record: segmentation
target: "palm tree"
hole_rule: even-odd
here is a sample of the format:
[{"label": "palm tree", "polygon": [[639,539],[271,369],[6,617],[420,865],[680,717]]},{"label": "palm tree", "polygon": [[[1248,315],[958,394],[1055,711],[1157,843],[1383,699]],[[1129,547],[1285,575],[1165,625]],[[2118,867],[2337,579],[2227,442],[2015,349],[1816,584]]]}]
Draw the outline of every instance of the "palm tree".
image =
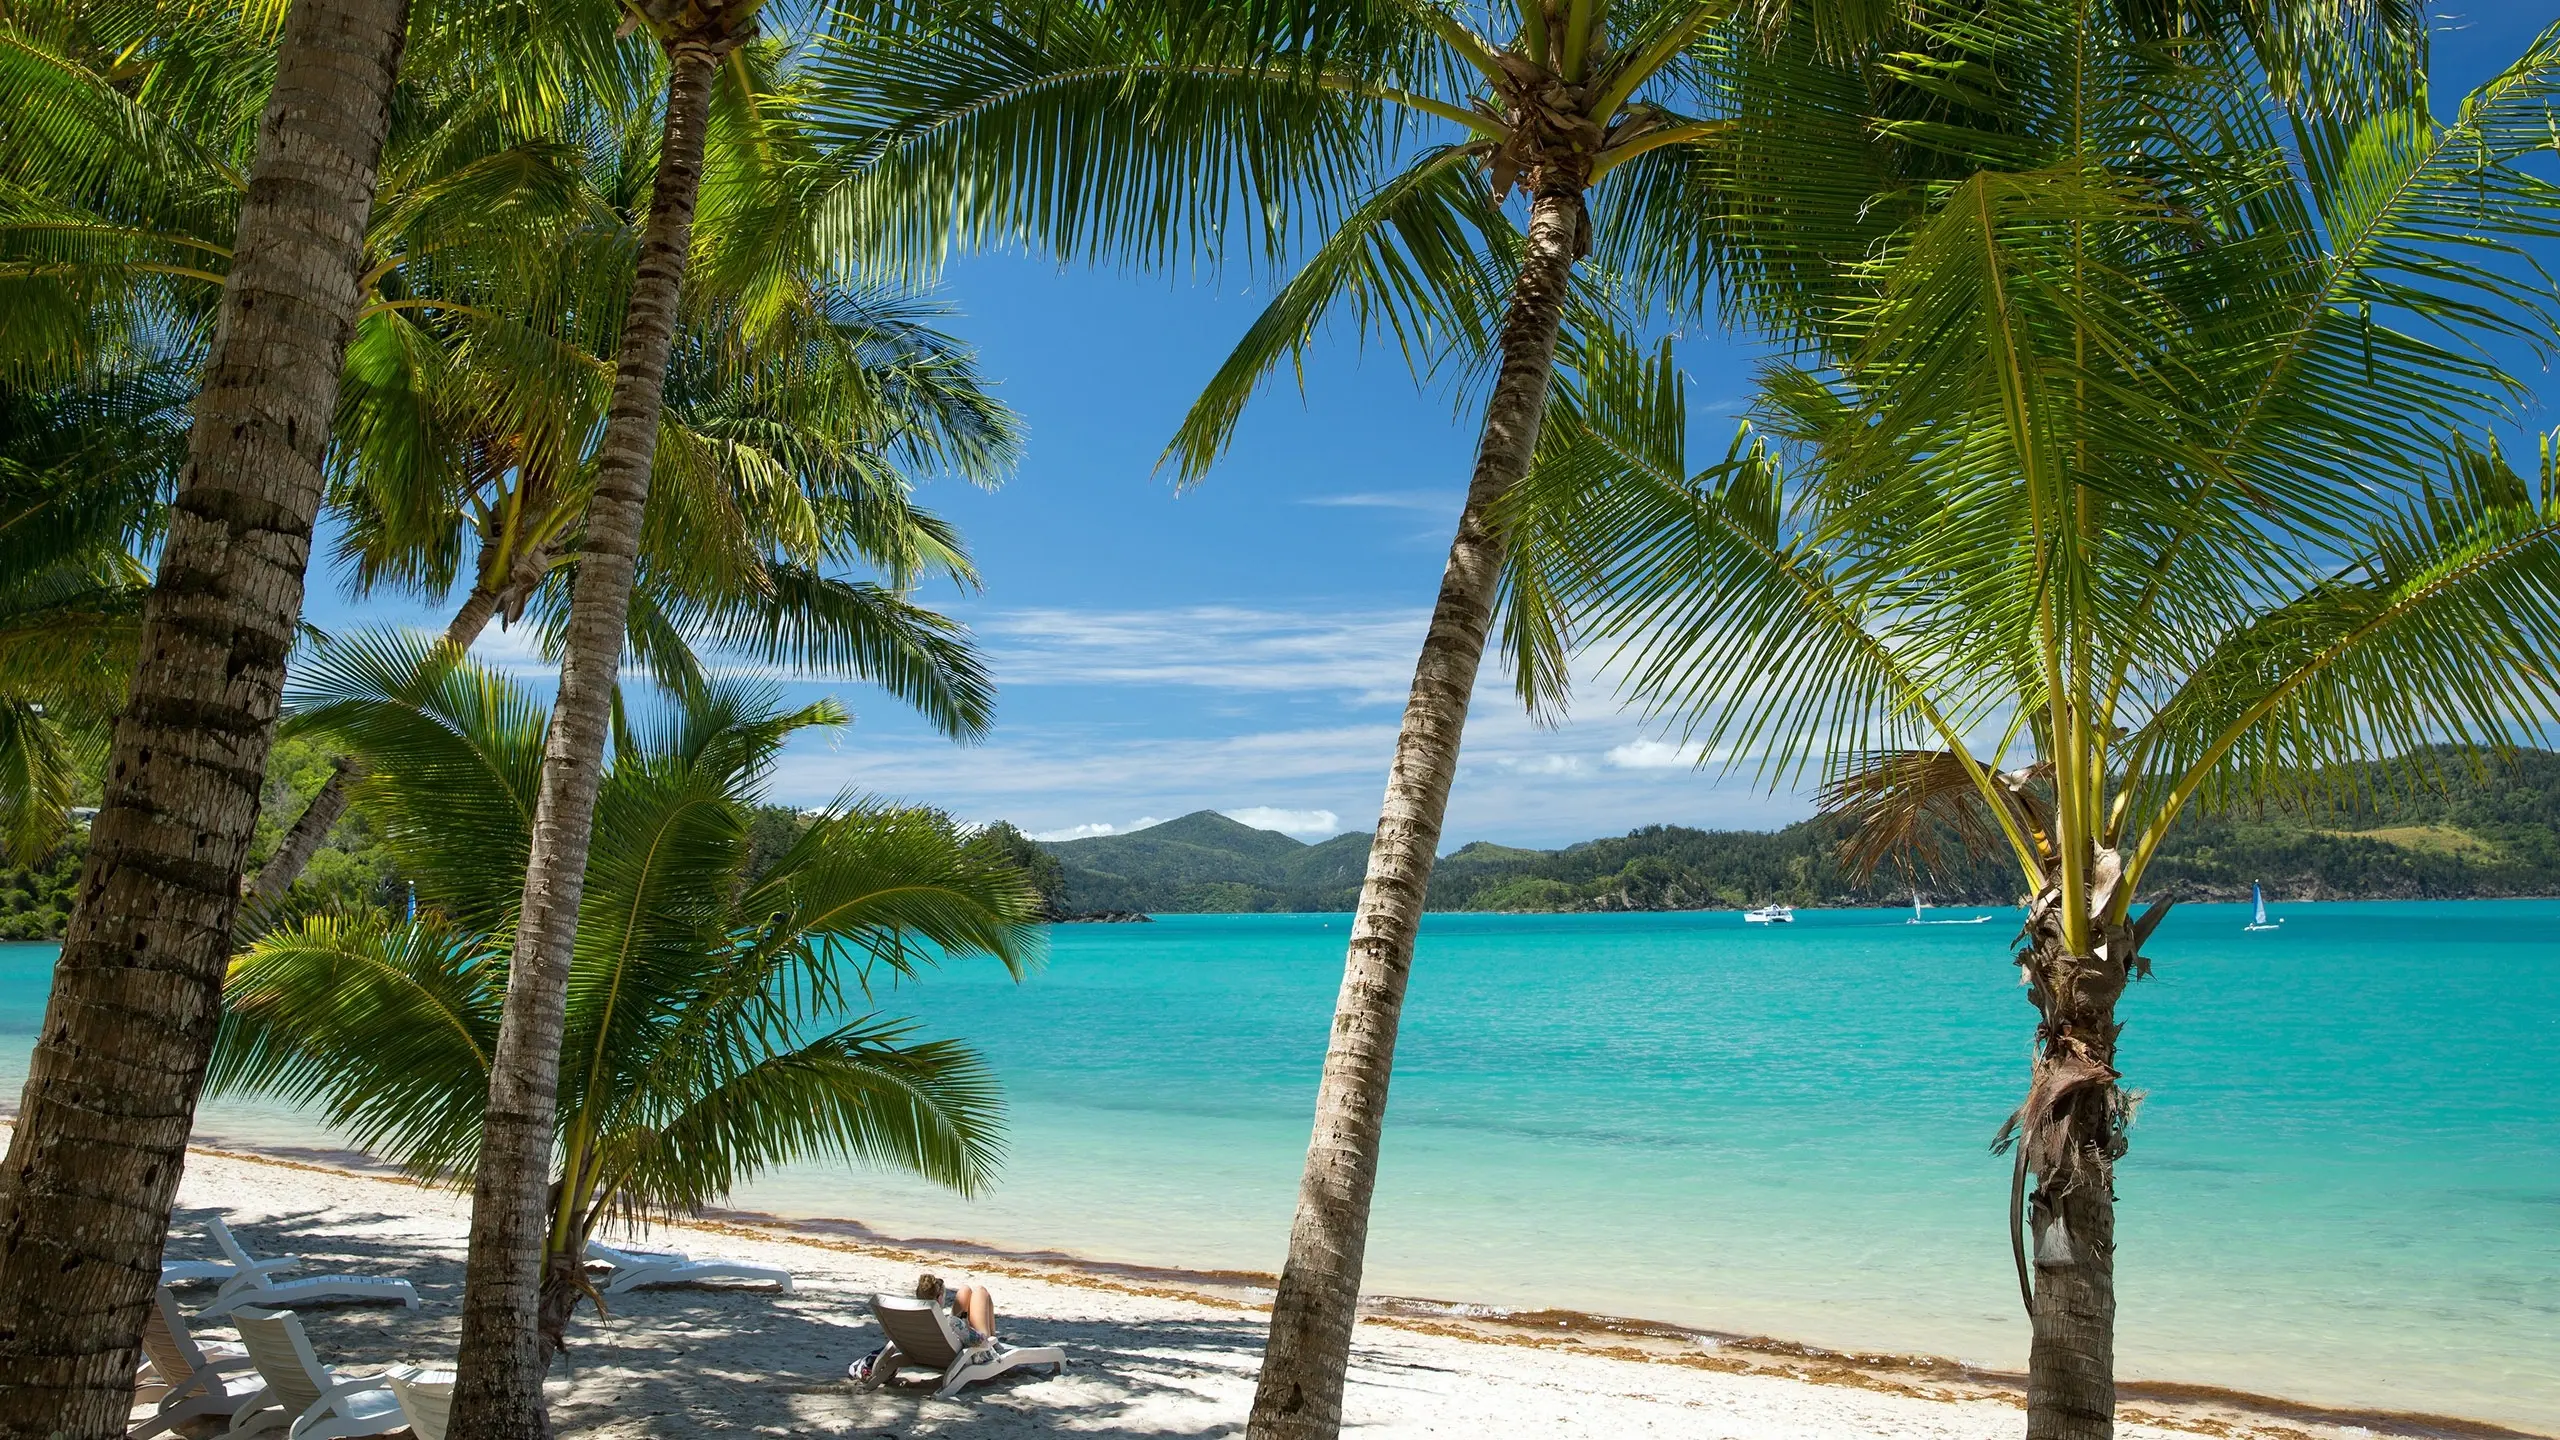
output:
[{"label": "palm tree", "polygon": [[[56,323],[11,328],[26,344],[0,344],[10,364],[46,368],[57,354],[149,347],[173,370],[200,362],[229,265],[247,157],[268,84],[274,35],[258,14],[214,6],[180,17],[158,7],[106,4],[70,13],[20,12],[0,61],[54,120],[0,161],[12,183],[0,200],[0,289],[15,306]],[[323,505],[341,511],[351,454],[378,471],[433,472],[445,449],[384,418],[420,397],[384,379],[410,375],[451,351],[515,362],[508,377],[526,389],[525,370],[564,351],[551,332],[595,300],[562,298],[550,275],[593,273],[596,204],[582,192],[573,150],[552,140],[560,87],[475,63],[459,77],[455,49],[518,57],[529,48],[523,7],[498,5],[435,26],[423,63],[412,63],[383,153],[345,382],[324,467],[333,477]],[[267,865],[249,912],[262,914],[300,864]],[[283,853],[306,861],[328,826],[297,825]],[[334,820],[344,792],[333,785],[318,801]]]},{"label": "palm tree", "polygon": [[559,697],[551,724],[501,1027],[493,1050],[486,1117],[478,1163],[453,1422],[464,1433],[498,1437],[547,1435],[540,1381],[547,1359],[539,1337],[538,1313],[549,1230],[545,1202],[569,974],[610,716],[638,573],[639,549],[704,164],[715,83],[755,29],[760,0],[629,0],[629,11],[663,46],[667,62],[661,141],[621,333],[612,395],[596,456],[594,486],[586,507],[578,572],[563,633]]},{"label": "palm tree", "polygon": [[[142,620],[140,662],[112,744],[106,789],[0,1184],[0,1436],[112,1436],[124,1430],[137,1345],[206,1057],[287,654],[300,618],[305,564],[321,491],[321,461],[363,268],[362,243],[407,15],[406,0],[298,0],[286,16],[214,340],[195,409],[187,464]],[[36,95],[12,66],[5,99],[12,115],[37,116]]]},{"label": "palm tree", "polygon": [[[910,1023],[865,1012],[875,978],[910,977],[936,957],[992,956],[1018,975],[1032,953],[1038,899],[1017,868],[936,813],[840,802],[759,874],[748,870],[754,795],[790,734],[844,720],[832,701],[785,713],[759,695],[715,687],[695,690],[657,725],[622,734],[598,797],[599,828],[570,977],[541,1312],[543,1345],[556,1350],[580,1296],[584,1243],[598,1222],[694,1213],[771,1166],[815,1158],[899,1167],[968,1193],[991,1178],[1002,1106],[991,1074],[965,1046],[916,1038]],[[475,1171],[547,717],[517,686],[422,638],[350,638],[322,649],[297,675],[289,733],[326,736],[367,761],[355,796],[419,895],[414,920],[374,912],[313,914],[260,938],[234,963],[210,1086],[319,1106],[361,1146],[435,1182],[457,1183]]]},{"label": "palm tree", "polygon": [[[927,577],[974,585],[975,571],[955,530],[912,500],[913,473],[944,471],[993,486],[1018,448],[1014,417],[989,395],[965,350],[933,328],[926,308],[903,296],[816,283],[793,295],[751,347],[717,341],[740,321],[736,304],[696,304],[677,346],[653,479],[627,653],[678,684],[700,681],[698,646],[881,684],[955,738],[977,738],[991,721],[993,688],[957,626],[909,597]],[[581,458],[510,436],[528,408],[520,396],[578,387],[470,366],[477,347],[463,344],[458,362],[392,365],[385,383],[342,409],[359,415],[331,501],[348,520],[340,553],[361,593],[387,585],[438,597],[466,589],[444,638],[467,649],[493,620],[533,617],[555,657],[590,471]],[[342,765],[318,790],[257,875],[250,898],[262,907],[281,899],[344,812],[352,770]],[[558,432],[585,433],[603,398],[603,362],[571,354],[569,364],[592,372],[594,407],[574,402]],[[880,576],[875,583],[833,573],[857,564]],[[396,349],[405,358],[431,353],[412,340]]]},{"label": "palm tree", "polygon": [[2118,1083],[2116,1006],[2173,896],[2135,910],[2147,868],[2188,810],[2317,798],[2339,761],[2393,758],[2419,782],[2444,741],[2477,755],[2532,740],[2560,711],[2560,473],[2519,476],[2484,439],[2524,387],[2483,356],[2490,338],[2548,349],[2560,306],[2534,285],[2528,243],[2560,232],[2560,192],[2518,167],[2560,124],[2560,28],[2439,124],[2418,98],[2348,123],[2287,125],[2245,48],[2198,38],[2171,49],[2064,14],[1936,33],[1941,55],[1998,72],[2028,124],[1932,142],[1972,150],[1973,167],[1845,277],[1807,356],[1769,371],[1761,407],[1780,445],[1745,432],[1722,462],[1691,475],[1666,359],[1585,367],[1595,396],[1516,503],[1579,519],[1546,535],[1534,564],[1595,641],[1616,644],[1633,688],[1695,740],[1787,776],[1820,759],[1825,806],[1858,822],[1845,858],[1857,868],[1943,840],[2013,857],[2030,902],[2018,961],[2039,1015],[2029,1090],[2002,1137],[2016,1142],[2010,1222],[2031,1328],[2028,1435],[2079,1439],[2112,1433],[2116,1168],[2134,1103]]},{"label": "palm tree", "polygon": [[[467,647],[493,619],[554,610],[566,589],[612,379],[612,354],[657,135],[619,68],[560,63],[582,79],[493,106],[481,74],[412,65],[368,237],[369,270],[328,463],[327,508],[341,521],[339,555],[359,595],[390,586],[436,600],[463,591],[446,636]],[[921,578],[975,579],[955,534],[909,499],[910,476],[940,472],[995,484],[1018,448],[1018,428],[926,306],[903,294],[850,287],[814,269],[804,247],[769,244],[765,187],[714,166],[715,214],[702,249],[753,253],[717,269],[712,295],[689,306],[644,536],[642,659],[699,669],[668,627],[679,614],[706,639],[883,682],[958,736],[984,728],[989,695],[954,628],[904,597]],[[156,126],[159,150],[103,194],[34,166],[25,193],[0,201],[0,281],[38,305],[77,285],[125,297],[118,309],[89,315],[88,333],[139,307],[195,316],[217,296],[232,222],[228,160],[252,114],[243,102],[214,103],[181,85],[144,85],[124,104],[115,46],[60,35],[28,47],[64,91],[129,124]],[[259,872],[250,895],[254,915],[280,899],[345,808],[344,772],[324,784]],[[759,129],[750,164],[809,145],[769,46],[753,54]],[[181,70],[256,64],[237,27],[179,37],[211,53]],[[488,39],[521,51],[560,43],[519,22]],[[878,573],[876,586],[823,573],[850,563]]]},{"label": "palm tree", "polygon": [[[1698,222],[1681,179],[1720,130],[1703,45],[1733,11],[1713,3],[1525,5],[1486,17],[1433,3],[1305,7],[1102,2],[936,15],[937,30],[918,38],[890,22],[842,37],[811,62],[846,114],[849,168],[821,209],[822,234],[866,263],[910,273],[930,268],[950,244],[1028,243],[1060,253],[1153,263],[1216,249],[1240,230],[1274,262],[1302,235],[1313,244],[1185,419],[1167,457],[1187,483],[1211,466],[1260,381],[1337,313],[1399,341],[1419,365],[1451,351],[1492,372],[1473,471],[1406,709],[1353,929],[1294,1226],[1250,1425],[1258,1440],[1336,1432],[1401,1001],[1472,692],[1494,618],[1506,547],[1499,502],[1527,470],[1548,404],[1579,262],[1593,252],[1649,258],[1633,279],[1649,297],[1693,313],[1705,292]],[[1513,26],[1508,35],[1477,30],[1477,18]]]},{"label": "palm tree", "polygon": [[87,370],[66,384],[35,388],[0,382],[0,851],[14,863],[33,866],[55,851],[71,828],[70,806],[103,755],[109,725],[123,700],[151,575],[144,557],[155,542],[185,451],[186,377],[165,361],[122,358]]}]

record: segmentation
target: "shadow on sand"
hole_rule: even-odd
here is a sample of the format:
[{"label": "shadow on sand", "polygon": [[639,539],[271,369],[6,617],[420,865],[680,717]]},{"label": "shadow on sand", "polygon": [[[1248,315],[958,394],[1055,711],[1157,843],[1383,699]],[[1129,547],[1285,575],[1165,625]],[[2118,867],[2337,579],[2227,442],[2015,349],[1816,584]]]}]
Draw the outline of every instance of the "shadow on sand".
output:
[{"label": "shadow on sand", "polygon": [[[1007,1339],[1066,1347],[1070,1366],[1062,1376],[1017,1371],[943,1401],[923,1373],[873,1393],[847,1380],[845,1366],[880,1343],[860,1286],[839,1275],[815,1275],[787,1297],[762,1284],[668,1287],[616,1296],[605,1316],[583,1307],[548,1384],[554,1426],[563,1437],[674,1437],[707,1434],[922,1436],[967,1431],[975,1436],[1218,1437],[1240,1435],[1263,1336],[1262,1323],[1244,1318],[1114,1321],[1043,1318],[1008,1328]],[[458,1243],[421,1236],[414,1216],[317,1210],[229,1222],[253,1253],[302,1256],[301,1274],[353,1273],[407,1278],[422,1296],[421,1310],[369,1305],[304,1306],[298,1310],[322,1360],[345,1374],[399,1362],[450,1366],[458,1336],[463,1253]],[[171,1258],[213,1257],[197,1216],[181,1210],[168,1248]],[[178,1292],[189,1312],[211,1299],[210,1286]],[[230,1338],[219,1321],[198,1328],[199,1337]]]}]

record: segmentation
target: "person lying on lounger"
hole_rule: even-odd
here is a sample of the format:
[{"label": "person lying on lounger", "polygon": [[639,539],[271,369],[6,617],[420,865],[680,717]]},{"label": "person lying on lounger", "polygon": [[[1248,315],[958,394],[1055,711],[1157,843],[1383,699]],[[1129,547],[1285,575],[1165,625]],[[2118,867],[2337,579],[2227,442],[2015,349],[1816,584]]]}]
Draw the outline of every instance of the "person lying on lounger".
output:
[{"label": "person lying on lounger", "polygon": [[947,1285],[940,1277],[927,1273],[919,1277],[914,1291],[918,1298],[938,1302],[951,1311],[963,1330],[967,1345],[973,1347],[995,1340],[995,1318],[991,1292],[986,1287],[964,1283]]}]

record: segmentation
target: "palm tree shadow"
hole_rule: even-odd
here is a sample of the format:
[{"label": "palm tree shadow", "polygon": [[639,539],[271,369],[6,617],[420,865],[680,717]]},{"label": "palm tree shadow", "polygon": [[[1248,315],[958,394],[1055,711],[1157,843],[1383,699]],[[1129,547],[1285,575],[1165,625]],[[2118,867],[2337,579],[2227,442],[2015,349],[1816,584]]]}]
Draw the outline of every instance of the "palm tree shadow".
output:
[{"label": "palm tree shadow", "polygon": [[[617,1437],[680,1437],[712,1432],[921,1436],[958,1432],[990,1437],[1065,1435],[1123,1440],[1240,1435],[1265,1333],[1260,1320],[1211,1314],[1152,1320],[1026,1318],[1002,1322],[1004,1338],[1016,1344],[1063,1346],[1070,1362],[1063,1376],[1019,1370],[944,1400],[933,1397],[940,1378],[920,1370],[874,1392],[849,1380],[845,1367],[883,1342],[861,1284],[829,1274],[805,1277],[793,1296],[760,1284],[704,1284],[629,1292],[609,1299],[604,1313],[582,1306],[548,1387],[553,1423],[564,1438],[608,1429]],[[347,1373],[403,1362],[449,1367],[458,1339],[464,1251],[456,1237],[423,1235],[417,1216],[312,1209],[231,1224],[242,1244],[258,1255],[294,1254],[306,1262],[294,1274],[348,1273],[406,1278],[419,1290],[423,1308],[343,1305],[298,1308],[321,1360]],[[213,1257],[213,1245],[182,1211],[168,1247],[171,1258]],[[190,1312],[211,1299],[210,1287],[180,1292]],[[219,1321],[198,1327],[201,1336],[229,1338]]]}]

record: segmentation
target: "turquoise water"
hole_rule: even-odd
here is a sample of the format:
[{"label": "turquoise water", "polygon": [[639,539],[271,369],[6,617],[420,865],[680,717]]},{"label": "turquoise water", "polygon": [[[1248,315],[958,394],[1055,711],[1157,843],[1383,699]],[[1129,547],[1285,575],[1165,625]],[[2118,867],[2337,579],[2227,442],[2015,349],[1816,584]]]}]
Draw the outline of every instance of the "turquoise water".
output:
[{"label": "turquoise water", "polygon": [[[1432,916],[1425,928],[1401,1045],[1366,1288],[1392,1294],[1605,1311],[1848,1347],[1923,1351],[2016,1368],[2026,1345],[2003,1229],[2007,1168],[1985,1145],[2022,1088],[2032,1016],[2006,957],[2011,924],[1913,928],[1894,912],[1805,912],[1794,927],[1745,927],[1729,913],[1632,916]],[[2281,933],[2244,936],[2242,907],[2182,907],[2151,944],[2160,975],[2128,996],[2122,1065],[2148,1095],[2120,1174],[2121,1371],[2353,1406],[2434,1411],[2560,1429],[2560,942],[2560,901],[2285,906]],[[968,1238],[1163,1265],[1274,1270],[1280,1262],[1346,930],[1340,916],[1256,916],[1055,929],[1048,968],[1017,988],[989,965],[956,966],[884,1002],[984,1048],[1009,1088],[1014,1142],[1002,1186],[970,1202],[891,1178],[812,1169],[768,1176],[738,1202],[783,1213],[853,1218],[892,1234]],[[48,946],[0,949],[0,1081],[14,1089],[40,1004]],[[204,1128],[255,1138],[318,1138],[276,1112],[215,1108]]]}]

